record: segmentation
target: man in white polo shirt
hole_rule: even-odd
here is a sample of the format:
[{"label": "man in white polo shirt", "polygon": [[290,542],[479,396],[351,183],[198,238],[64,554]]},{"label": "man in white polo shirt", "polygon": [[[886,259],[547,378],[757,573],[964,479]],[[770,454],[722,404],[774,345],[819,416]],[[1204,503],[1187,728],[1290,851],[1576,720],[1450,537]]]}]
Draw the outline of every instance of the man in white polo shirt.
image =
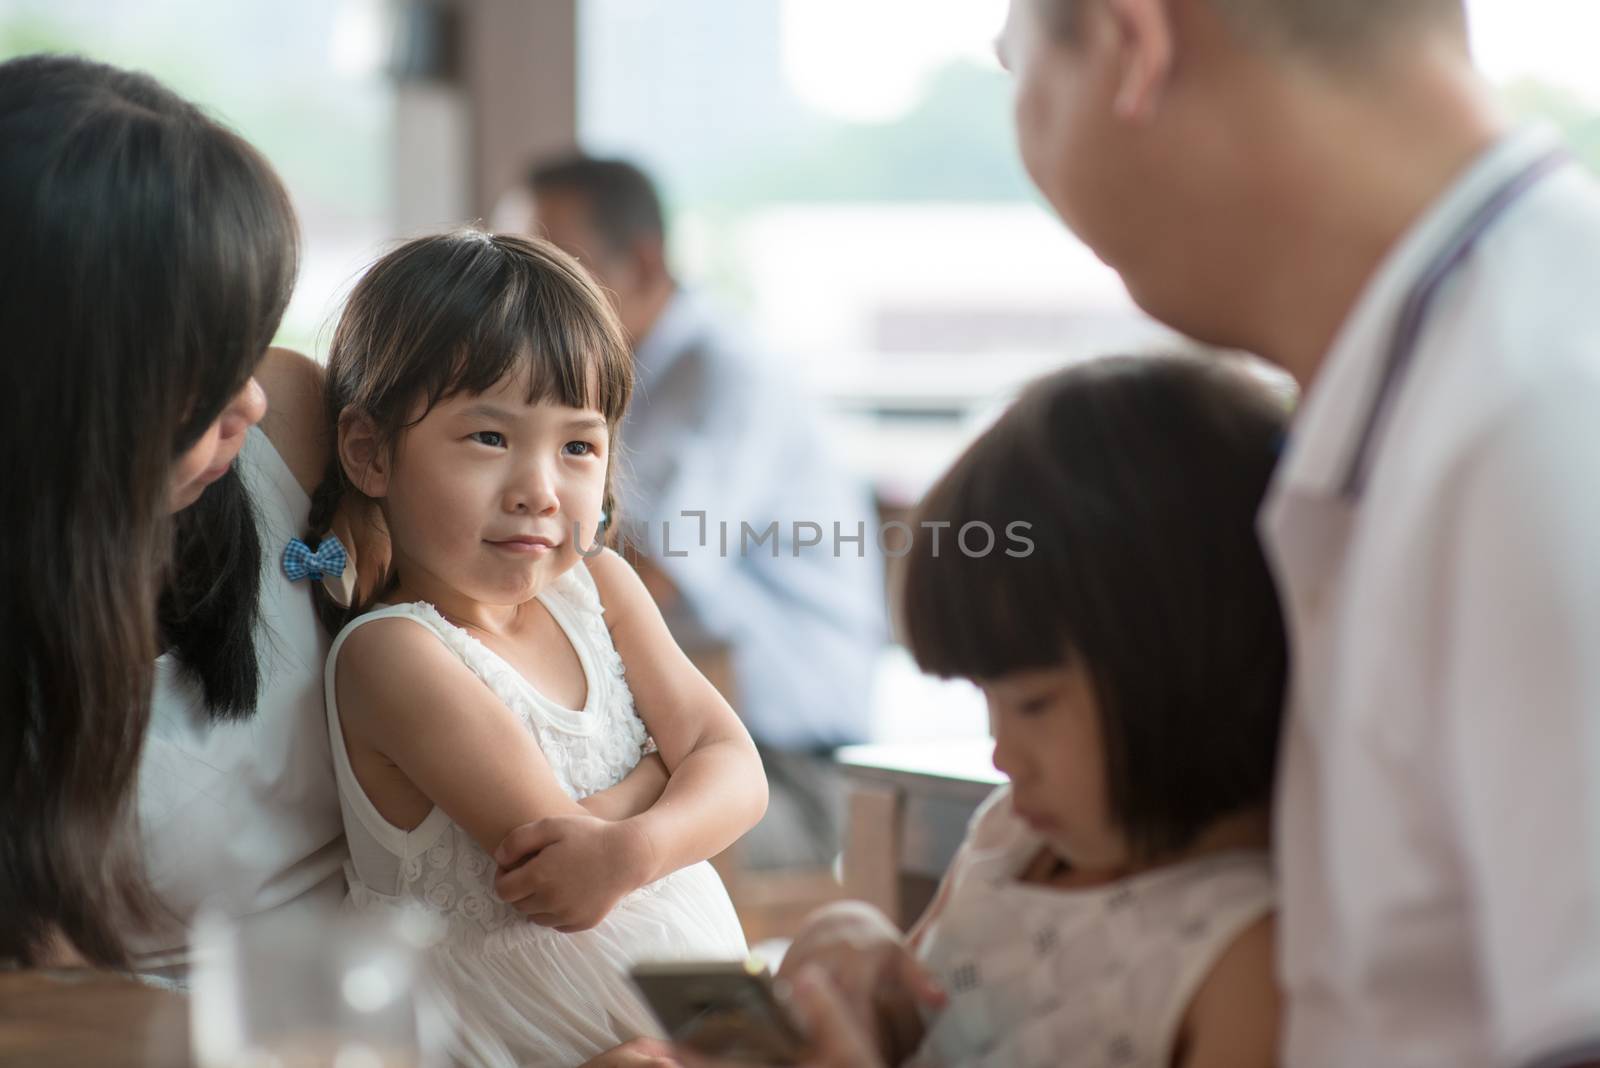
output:
[{"label": "man in white polo shirt", "polygon": [[1469,60],[1461,0],[1014,0],[1000,51],[1015,77],[1018,138],[1029,172],[1069,226],[1122,275],[1134,297],[1152,315],[1206,342],[1261,352],[1300,381],[1305,396],[1262,522],[1290,620],[1295,666],[1276,817],[1283,894],[1279,931],[1288,1016],[1283,1059],[1292,1068],[1600,1064],[1600,189],[1548,134],[1513,130]]}]

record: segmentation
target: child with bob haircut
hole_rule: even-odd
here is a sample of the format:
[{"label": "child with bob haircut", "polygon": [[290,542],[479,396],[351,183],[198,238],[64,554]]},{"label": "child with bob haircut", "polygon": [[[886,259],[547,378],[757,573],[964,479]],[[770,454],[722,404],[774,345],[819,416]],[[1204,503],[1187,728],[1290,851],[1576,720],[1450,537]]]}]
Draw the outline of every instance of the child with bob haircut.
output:
[{"label": "child with bob haircut", "polygon": [[[973,679],[987,696],[997,768],[1010,777],[979,809],[932,905],[907,938],[864,904],[834,906],[811,921],[783,963],[786,976],[819,967],[837,986],[890,1064],[1059,1066],[1066,1068],[1244,1068],[1275,1064],[1278,1002],[1273,976],[1273,883],[1267,851],[1270,796],[1286,674],[1285,638],[1275,590],[1253,524],[1278,454],[1287,415],[1285,400],[1247,370],[1214,360],[1161,356],[1108,358],[1072,367],[1035,383],[926,496],[903,578],[900,625],[921,668],[934,674]],[[968,557],[948,535],[976,522],[998,532],[1024,522],[1033,551]],[[929,523],[949,524],[942,545],[929,538]]]},{"label": "child with bob haircut", "polygon": [[[545,242],[465,231],[410,241],[380,259],[354,289],[331,346],[327,391],[338,461],[316,495],[305,547],[313,571],[338,570],[342,549],[327,533],[342,504],[384,535],[390,554],[373,602],[347,612],[324,600],[325,618],[339,630],[326,665],[326,706],[351,862],[349,907],[359,911],[418,908],[439,917],[444,934],[428,952],[429,970],[454,1007],[457,1061],[471,1066],[576,1065],[656,1030],[628,983],[626,969],[639,959],[742,959],[746,946],[727,893],[706,861],[755,824],[765,807],[765,781],[753,744],[732,710],[676,647],[637,574],[602,542],[620,421],[633,385],[629,349],[607,301],[574,260]],[[510,830],[538,821],[537,862],[546,871],[532,902],[506,903],[495,896],[496,852]]]}]

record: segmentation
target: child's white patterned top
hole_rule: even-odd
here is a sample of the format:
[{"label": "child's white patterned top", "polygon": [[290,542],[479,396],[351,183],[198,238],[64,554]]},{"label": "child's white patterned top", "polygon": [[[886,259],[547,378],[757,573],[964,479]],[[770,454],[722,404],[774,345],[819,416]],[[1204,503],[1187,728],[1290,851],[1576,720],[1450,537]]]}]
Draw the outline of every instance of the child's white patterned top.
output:
[{"label": "child's white patterned top", "polygon": [[1009,786],[999,788],[977,812],[952,867],[939,911],[922,938],[918,954],[939,977],[950,997],[946,1009],[932,1021],[915,1065],[1048,1066],[1052,1068],[1170,1068],[1180,1022],[1194,994],[1221,954],[1247,927],[1274,908],[1274,889],[1268,856],[1257,851],[1230,852],[1159,868],[1099,888],[1061,889],[1016,880],[1045,843],[1014,813]]}]

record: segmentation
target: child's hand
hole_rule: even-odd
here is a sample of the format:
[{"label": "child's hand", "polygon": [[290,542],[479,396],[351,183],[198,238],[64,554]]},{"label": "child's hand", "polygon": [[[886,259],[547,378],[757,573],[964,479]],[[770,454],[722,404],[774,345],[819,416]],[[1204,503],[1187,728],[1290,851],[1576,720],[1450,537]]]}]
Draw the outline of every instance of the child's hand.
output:
[{"label": "child's hand", "polygon": [[682,1063],[673,1057],[670,1044],[654,1039],[640,1038],[625,1043],[598,1055],[585,1063],[581,1068],[678,1068]]},{"label": "child's hand", "polygon": [[814,969],[828,979],[888,1064],[896,1064],[910,1056],[920,1044],[925,1030],[921,1009],[942,1009],[946,1000],[944,992],[908,948],[899,930],[880,912],[861,903],[847,902],[822,909],[805,927],[785,955],[780,976],[789,977]]},{"label": "child's hand", "polygon": [[496,894],[534,922],[567,933],[590,929],[602,921],[621,897],[647,882],[654,862],[648,839],[628,822],[611,822],[591,815],[557,815],[526,824],[511,831],[495,851],[495,859],[501,870],[495,881]]},{"label": "child's hand", "polygon": [[[809,1038],[810,1052],[804,1062],[804,1068],[884,1068],[895,1061],[885,1061],[875,1049],[871,1037],[847,1005],[846,995],[817,967],[802,969],[795,980],[786,1002],[796,1013]],[[709,1060],[688,1050],[678,1050],[681,1061],[688,1068],[755,1068],[734,1062]]]}]

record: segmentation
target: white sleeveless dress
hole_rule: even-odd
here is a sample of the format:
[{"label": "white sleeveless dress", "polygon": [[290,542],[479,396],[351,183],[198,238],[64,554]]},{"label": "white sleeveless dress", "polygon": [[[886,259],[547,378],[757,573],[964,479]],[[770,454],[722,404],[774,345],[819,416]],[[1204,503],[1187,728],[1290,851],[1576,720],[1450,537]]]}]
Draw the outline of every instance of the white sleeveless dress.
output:
[{"label": "white sleeveless dress", "polygon": [[169,653],[157,659],[151,719],[140,762],[137,808],[147,876],[162,907],[149,929],[123,931],[138,970],[180,978],[187,972],[189,924],[204,905],[235,919],[259,915],[335,915],[345,892],[341,868],[347,856],[329,750],[321,681],[330,643],[315,613],[307,582],[290,583],[280,564],[285,545],[305,531],[311,500],[262,430],[252,427],[237,463],[257,516],[263,556],[260,615],[254,638],[262,682],[254,715],[240,720],[212,722],[200,687]]},{"label": "white sleeveless dress", "polygon": [[1267,853],[1251,851],[1221,853],[1156,869],[1096,888],[1064,889],[1019,882],[1017,876],[1040,850],[1044,840],[1013,813],[1010,786],[1000,787],[980,808],[949,872],[945,901],[920,942],[918,955],[940,979],[950,999],[933,1021],[913,1063],[918,1068],[961,1065],[988,1068],[1170,1068],[1181,1022],[1195,993],[1222,954],[1247,927],[1273,910],[1276,890]]},{"label": "white sleeveless dress", "polygon": [[563,708],[543,696],[501,657],[424,602],[381,608],[350,622],[334,641],[324,677],[330,738],[351,859],[347,908],[362,911],[417,908],[440,918],[443,936],[429,951],[429,973],[450,1001],[457,1034],[453,1057],[468,1066],[575,1065],[628,1039],[660,1032],[625,975],[640,960],[741,959],[748,952],[738,920],[721,880],[708,863],[694,864],[625,896],[597,927],[569,935],[531,923],[492,893],[497,866],[475,841],[437,807],[411,832],[385,822],[361,789],[353,773],[340,726],[334,682],[338,654],[349,633],[374,619],[404,617],[428,629],[484,682],[537,739],[559,783],[577,800],[616,784],[637,764],[647,740],[587,566],[580,562],[539,595],[579,655],[587,685],[586,705],[579,711]]}]

